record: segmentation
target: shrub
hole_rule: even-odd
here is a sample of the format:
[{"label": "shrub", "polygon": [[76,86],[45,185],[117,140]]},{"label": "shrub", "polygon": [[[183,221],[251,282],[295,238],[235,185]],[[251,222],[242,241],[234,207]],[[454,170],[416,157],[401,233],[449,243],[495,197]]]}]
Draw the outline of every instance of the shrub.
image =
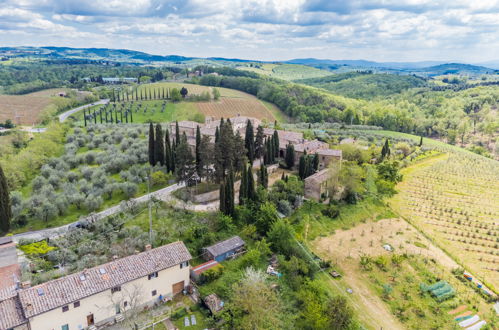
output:
[{"label": "shrub", "polygon": [[44,255],[53,250],[57,248],[50,246],[49,246],[46,240],[42,240],[44,241],[29,243],[31,244],[22,245],[19,247],[25,254],[29,256],[36,255]]},{"label": "shrub", "polygon": [[340,212],[338,206],[334,205],[329,205],[327,208],[322,210],[321,212],[323,215],[334,219],[335,218],[339,216]]}]

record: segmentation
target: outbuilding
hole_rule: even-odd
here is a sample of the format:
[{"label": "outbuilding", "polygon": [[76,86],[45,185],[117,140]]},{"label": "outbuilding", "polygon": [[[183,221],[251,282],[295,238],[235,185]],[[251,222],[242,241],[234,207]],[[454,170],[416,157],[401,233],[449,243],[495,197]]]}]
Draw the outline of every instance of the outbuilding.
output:
[{"label": "outbuilding", "polygon": [[211,246],[207,247],[203,249],[203,255],[206,260],[214,260],[220,263],[230,257],[234,257],[244,252],[245,243],[239,236],[235,236],[225,240],[217,243]]}]

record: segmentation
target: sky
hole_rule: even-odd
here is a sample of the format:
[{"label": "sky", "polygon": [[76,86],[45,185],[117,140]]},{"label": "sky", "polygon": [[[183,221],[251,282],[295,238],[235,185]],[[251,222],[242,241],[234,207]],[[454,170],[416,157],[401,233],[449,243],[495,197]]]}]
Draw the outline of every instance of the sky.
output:
[{"label": "sky", "polygon": [[119,48],[131,49],[161,55],[171,54],[200,57],[220,57],[262,60],[284,60],[296,58],[349,59],[362,59],[378,61],[417,61],[430,60],[478,63],[499,59],[499,0],[269,0],[14,0],[0,0],[0,46],[49,46]]}]

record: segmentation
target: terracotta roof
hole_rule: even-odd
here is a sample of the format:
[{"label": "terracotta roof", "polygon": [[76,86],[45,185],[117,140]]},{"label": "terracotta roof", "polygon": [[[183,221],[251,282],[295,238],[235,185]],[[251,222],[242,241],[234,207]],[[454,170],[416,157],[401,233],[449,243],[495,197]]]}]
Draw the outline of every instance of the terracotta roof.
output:
[{"label": "terracotta roof", "polygon": [[[292,142],[298,143],[303,141],[303,134],[304,133],[291,131],[277,130],[280,141],[281,140],[294,141]],[[274,131],[274,129],[270,128],[264,128],[264,134],[268,136],[273,135]]]},{"label": "terracotta roof", "polygon": [[13,328],[27,322],[26,318],[24,316],[22,306],[16,293],[15,295],[0,301],[0,329],[8,329]]},{"label": "terracotta roof", "polygon": [[206,262],[195,267],[191,269],[191,272],[193,272],[197,275],[198,275],[220,264],[218,262],[214,260],[209,260],[211,261]]},{"label": "terracotta roof", "polygon": [[329,156],[341,157],[342,156],[342,152],[341,150],[327,149],[320,149],[316,152],[320,155]]},{"label": "terracotta roof", "polygon": [[318,140],[314,140],[310,141],[306,141],[303,143],[295,145],[295,151],[302,152],[305,150],[309,153],[315,153],[317,150],[322,149],[328,149],[329,145],[326,143],[322,142]]},{"label": "terracotta roof", "polygon": [[325,182],[330,178],[329,172],[329,168],[328,168],[321,170],[310,176],[305,179],[305,184],[311,184],[309,183],[318,184]]},{"label": "terracotta roof", "polygon": [[213,245],[206,248],[205,248],[211,255],[215,256],[215,257],[225,253],[241,247],[245,245],[245,243],[239,236],[235,236],[233,237],[228,239],[217,243]]},{"label": "terracotta roof", "polygon": [[112,261],[108,263],[54,280],[26,289],[19,291],[20,301],[28,318],[106,290],[123,284],[155,272],[175,266],[192,258],[184,243],[179,241],[134,255]]}]

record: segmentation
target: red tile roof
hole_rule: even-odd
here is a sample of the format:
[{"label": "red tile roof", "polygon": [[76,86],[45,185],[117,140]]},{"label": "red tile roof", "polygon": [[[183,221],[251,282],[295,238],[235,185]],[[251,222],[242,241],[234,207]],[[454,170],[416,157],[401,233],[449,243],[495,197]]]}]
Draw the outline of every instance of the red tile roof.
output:
[{"label": "red tile roof", "polygon": [[8,329],[13,328],[27,322],[27,321],[23,313],[22,307],[20,303],[19,298],[15,292],[14,295],[2,300],[0,298],[0,329]]},{"label": "red tile roof", "polygon": [[175,266],[192,258],[184,243],[179,241],[134,255],[112,261],[102,265],[57,279],[26,289],[19,291],[19,297],[25,313],[28,318],[81,299],[145,276],[149,274]]},{"label": "red tile roof", "polygon": [[211,261],[206,262],[195,267],[191,269],[191,272],[193,272],[197,275],[198,275],[220,264],[218,262],[214,260],[209,260]]}]

